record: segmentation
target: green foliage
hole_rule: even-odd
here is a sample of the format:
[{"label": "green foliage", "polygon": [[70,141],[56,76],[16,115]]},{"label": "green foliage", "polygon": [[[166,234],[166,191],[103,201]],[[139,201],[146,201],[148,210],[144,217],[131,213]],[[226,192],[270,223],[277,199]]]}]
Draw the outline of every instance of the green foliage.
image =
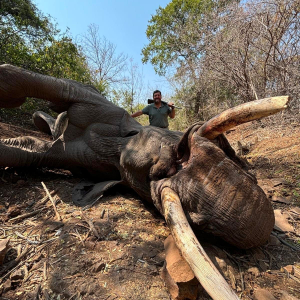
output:
[{"label": "green foliage", "polygon": [[52,76],[60,78],[66,78],[74,80],[85,83],[91,83],[91,77],[88,69],[86,63],[85,59],[78,46],[72,42],[72,39],[66,36],[62,36],[62,38],[55,40],[48,46],[42,47],[36,52],[31,55],[35,58],[36,65],[35,68],[41,73]]},{"label": "green foliage", "polygon": [[197,121],[192,117],[189,111],[190,110],[184,109],[178,110],[177,108],[175,117],[174,119],[170,119],[169,117],[169,129],[172,130],[180,131],[184,131],[191,125]]},{"label": "green foliage", "polygon": [[[130,114],[134,113],[139,106],[140,108],[140,105],[139,104],[135,105],[134,103],[135,93],[128,90],[129,89],[124,89],[116,90],[116,89],[112,91],[112,101],[117,105],[125,109]],[[143,105],[142,109],[144,107]]]},{"label": "green foliage", "polygon": [[92,85],[104,96],[106,97],[107,96],[107,92],[109,89],[109,85],[107,81],[103,80],[97,80],[93,79],[92,81]]},{"label": "green foliage", "polygon": [[[6,0],[0,2],[0,63],[9,63],[35,72],[60,78],[65,78],[75,80],[87,84],[91,84],[91,75],[84,56],[80,47],[73,42],[68,33],[60,34],[51,21],[50,17],[44,17],[31,0]],[[26,103],[22,105],[21,110],[30,113],[38,109],[47,111],[46,102],[37,101],[36,99],[29,99]],[[12,110],[9,114],[16,115],[21,111],[19,110]]]},{"label": "green foliage", "polygon": [[1,20],[4,18],[12,18],[16,27],[21,30],[27,31],[28,33],[32,29],[46,31],[48,30],[48,19],[42,16],[35,6],[31,0],[6,0],[0,2],[0,8]]},{"label": "green foliage", "polygon": [[114,104],[123,108],[130,114],[141,110],[147,105],[145,104],[140,104],[138,101],[137,104],[134,100],[136,95],[136,93],[131,91],[127,89],[113,89],[111,95],[111,99],[110,99]]},{"label": "green foliage", "polygon": [[59,32],[48,17],[43,16],[31,0],[7,0],[0,2],[0,23],[1,27],[0,44],[0,62],[13,64],[36,72],[61,78],[68,78],[90,84],[91,78],[85,59],[79,46],[78,47],[66,33],[59,35]]},{"label": "green foliage", "polygon": [[8,0],[0,2],[0,26],[1,30],[0,39],[0,63],[9,63],[28,68],[33,65],[34,58],[32,58],[30,50],[34,49],[38,43],[42,43],[51,42],[53,36],[57,33],[47,17],[42,16],[34,4],[29,0]]},{"label": "green foliage", "polygon": [[21,37],[25,37],[31,42],[36,39],[39,39],[46,36],[51,33],[52,29],[52,25],[47,17],[43,16],[31,0],[6,0],[0,2],[0,23],[4,36],[17,35]]},{"label": "green foliage", "polygon": [[149,22],[146,33],[150,43],[142,49],[143,61],[145,63],[149,61],[153,64],[157,73],[164,75],[167,67],[181,60],[185,60],[194,57],[199,57],[200,53],[195,52],[194,45],[200,42],[197,29],[201,27],[202,18],[205,14],[213,9],[218,3],[218,1],[210,0],[172,0],[165,8],[159,7],[155,14]]}]

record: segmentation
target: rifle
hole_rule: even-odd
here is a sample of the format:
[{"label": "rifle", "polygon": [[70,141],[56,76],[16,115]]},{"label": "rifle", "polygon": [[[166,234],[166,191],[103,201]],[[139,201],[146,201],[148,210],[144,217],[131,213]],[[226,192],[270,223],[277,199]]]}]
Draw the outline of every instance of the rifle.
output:
[{"label": "rifle", "polygon": [[[152,99],[148,99],[148,104],[150,104],[154,103],[154,100]],[[179,107],[173,105],[171,106],[170,107],[178,109],[182,109],[183,108]],[[168,103],[164,101],[161,101],[161,103],[168,105]]]}]

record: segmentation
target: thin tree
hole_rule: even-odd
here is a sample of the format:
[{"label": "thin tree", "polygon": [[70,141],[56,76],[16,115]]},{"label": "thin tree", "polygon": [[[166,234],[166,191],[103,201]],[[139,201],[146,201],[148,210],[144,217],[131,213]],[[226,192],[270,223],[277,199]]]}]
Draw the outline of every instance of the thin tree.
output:
[{"label": "thin tree", "polygon": [[89,64],[89,66],[94,76],[94,80],[97,86],[101,92],[105,92],[109,86],[123,82],[124,82],[124,73],[126,66],[127,59],[127,55],[117,52],[117,46],[105,38],[99,35],[99,28],[96,24],[91,24],[88,28],[87,33],[83,36],[82,45]]}]

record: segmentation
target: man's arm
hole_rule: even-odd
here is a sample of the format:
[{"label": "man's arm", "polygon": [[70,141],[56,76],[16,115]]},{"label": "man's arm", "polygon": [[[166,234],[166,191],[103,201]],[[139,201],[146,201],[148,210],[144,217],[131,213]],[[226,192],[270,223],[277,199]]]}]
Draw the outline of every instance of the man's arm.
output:
[{"label": "man's arm", "polygon": [[171,109],[171,113],[170,111],[169,116],[172,120],[175,116],[175,112],[174,103],[172,102],[168,102],[168,105]]},{"label": "man's arm", "polygon": [[138,111],[138,112],[132,114],[131,117],[135,118],[136,117],[140,116],[144,113],[142,111]]}]

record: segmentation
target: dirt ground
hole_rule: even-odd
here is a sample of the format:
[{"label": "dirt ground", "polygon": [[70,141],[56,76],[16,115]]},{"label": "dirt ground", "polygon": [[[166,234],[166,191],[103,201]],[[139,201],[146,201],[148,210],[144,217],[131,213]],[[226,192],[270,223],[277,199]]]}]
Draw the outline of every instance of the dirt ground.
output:
[{"label": "dirt ground", "polygon": [[[0,243],[9,238],[9,244],[5,256],[0,254],[0,299],[78,299],[103,299],[107,300],[120,299],[171,299],[160,274],[164,261],[164,241],[170,233],[163,219],[153,207],[145,205],[141,199],[132,191],[124,189],[115,189],[107,193],[91,207],[84,209],[74,206],[71,200],[72,187],[81,180],[72,176],[68,171],[45,169],[36,170],[12,168],[0,168]],[[263,297],[268,291],[277,299],[300,299],[300,129],[299,122],[283,114],[240,126],[225,134],[234,147],[249,163],[261,186],[274,206],[276,218],[276,225],[268,243],[256,249],[240,250],[219,241],[212,241],[213,247],[201,238],[201,243],[206,242],[205,249],[214,249],[222,273],[241,299],[273,299]],[[48,138],[33,130],[7,124],[0,123],[0,138],[30,135]],[[47,196],[47,190],[51,193],[57,212]],[[200,294],[197,299],[211,299],[206,295]]]}]

